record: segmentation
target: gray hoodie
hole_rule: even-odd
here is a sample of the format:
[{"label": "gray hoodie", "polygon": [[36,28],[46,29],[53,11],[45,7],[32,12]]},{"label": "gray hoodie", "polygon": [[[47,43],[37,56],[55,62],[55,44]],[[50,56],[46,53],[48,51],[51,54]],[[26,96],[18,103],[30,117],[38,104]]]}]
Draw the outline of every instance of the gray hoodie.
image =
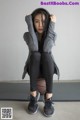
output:
[{"label": "gray hoodie", "polygon": [[[22,78],[23,79],[24,79],[27,72],[28,72],[29,75],[30,58],[31,54],[31,52],[36,51],[38,51],[38,41],[36,33],[35,33],[32,21],[32,17],[33,16],[29,15],[25,17],[25,21],[27,22],[29,32],[25,32],[23,36],[23,37],[25,41],[28,46],[29,50],[29,54],[27,60],[25,64],[23,73]],[[51,21],[50,21],[47,35],[44,41],[43,50],[43,52],[47,52],[50,53],[53,59],[54,65],[54,73],[52,74],[57,74],[58,75],[58,79],[59,79],[60,73],[59,74],[59,69],[56,64],[54,60],[54,58],[52,54],[51,50],[54,44],[55,44],[56,34],[54,31],[54,25],[55,23]]]}]

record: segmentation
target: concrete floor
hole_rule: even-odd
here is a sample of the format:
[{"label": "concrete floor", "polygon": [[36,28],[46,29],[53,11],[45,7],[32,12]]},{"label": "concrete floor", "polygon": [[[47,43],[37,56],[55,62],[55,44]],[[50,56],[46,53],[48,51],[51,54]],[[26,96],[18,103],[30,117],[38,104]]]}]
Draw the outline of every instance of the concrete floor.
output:
[{"label": "concrete floor", "polygon": [[[0,108],[3,107],[12,107],[13,109],[13,120],[47,120],[45,119],[52,120],[80,120],[80,102],[54,102],[55,113],[52,117],[48,117],[48,118],[44,116],[42,110],[43,112],[43,108],[44,104],[43,102],[39,102],[39,110],[35,115],[31,115],[27,113],[27,108],[28,102],[22,101],[0,101]],[[0,118],[1,120],[1,116]]]}]

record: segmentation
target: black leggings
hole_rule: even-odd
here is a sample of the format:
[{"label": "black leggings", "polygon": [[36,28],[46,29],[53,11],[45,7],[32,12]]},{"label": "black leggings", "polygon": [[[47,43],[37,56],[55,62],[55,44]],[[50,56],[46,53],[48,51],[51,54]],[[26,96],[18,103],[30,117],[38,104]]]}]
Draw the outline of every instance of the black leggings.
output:
[{"label": "black leggings", "polygon": [[48,93],[52,93],[53,83],[53,79],[54,67],[54,63],[50,53],[44,52],[43,53],[37,52],[32,52],[30,62],[30,90],[32,91],[36,91],[37,89],[37,85],[36,87],[37,82],[37,78],[38,79],[40,74],[42,74],[43,78],[45,78],[46,82],[46,92]]}]

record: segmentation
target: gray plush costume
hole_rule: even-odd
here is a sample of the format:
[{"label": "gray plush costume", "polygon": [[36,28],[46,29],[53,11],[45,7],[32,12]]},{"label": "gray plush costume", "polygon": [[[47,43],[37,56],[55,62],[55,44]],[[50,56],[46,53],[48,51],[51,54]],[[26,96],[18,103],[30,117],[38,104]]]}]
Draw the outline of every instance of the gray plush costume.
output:
[{"label": "gray plush costume", "polygon": [[[32,19],[32,17],[33,16],[29,15],[25,17],[25,21],[27,22],[29,32],[25,32],[23,36],[23,37],[25,41],[28,46],[29,50],[29,54],[27,60],[25,64],[23,73],[22,78],[23,79],[24,79],[27,72],[28,72],[29,75],[29,71],[30,59],[31,53],[34,51],[38,51],[38,39],[36,34],[34,30]],[[50,53],[53,59],[54,65],[54,73],[52,74],[57,74],[58,76],[58,80],[59,78],[59,74],[60,76],[59,70],[54,60],[54,58],[51,51],[52,48],[55,43],[56,33],[55,35],[54,29],[54,25],[55,23],[51,21],[50,21],[47,35],[44,41],[43,50],[43,52],[47,52]]]}]

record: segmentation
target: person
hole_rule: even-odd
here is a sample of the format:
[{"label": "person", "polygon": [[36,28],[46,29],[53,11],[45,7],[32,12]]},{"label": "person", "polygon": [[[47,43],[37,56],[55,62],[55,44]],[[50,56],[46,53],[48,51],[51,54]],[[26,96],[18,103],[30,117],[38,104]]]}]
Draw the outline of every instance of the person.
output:
[{"label": "person", "polygon": [[53,85],[53,75],[56,74],[57,74],[59,78],[59,69],[56,64],[55,62],[51,51],[54,44],[55,44],[56,34],[54,31],[54,28],[56,20],[56,16],[54,15],[50,15],[50,13],[45,9],[41,8],[37,8],[31,13],[33,14],[27,15],[25,16],[25,20],[28,26],[28,28],[29,32],[25,32],[23,36],[26,43],[27,43],[29,50],[29,55],[24,67],[23,76],[22,74],[22,78],[23,80],[25,76],[28,71],[30,78],[30,101],[28,105],[28,111],[33,114],[37,112],[38,110],[38,103],[37,98],[38,94],[37,89],[37,79],[40,77],[45,78],[46,82],[46,93],[44,94],[45,104],[43,109],[44,113],[45,116],[49,116],[53,115],[54,111],[54,108],[52,104],[52,100],[53,92],[52,93]]}]

